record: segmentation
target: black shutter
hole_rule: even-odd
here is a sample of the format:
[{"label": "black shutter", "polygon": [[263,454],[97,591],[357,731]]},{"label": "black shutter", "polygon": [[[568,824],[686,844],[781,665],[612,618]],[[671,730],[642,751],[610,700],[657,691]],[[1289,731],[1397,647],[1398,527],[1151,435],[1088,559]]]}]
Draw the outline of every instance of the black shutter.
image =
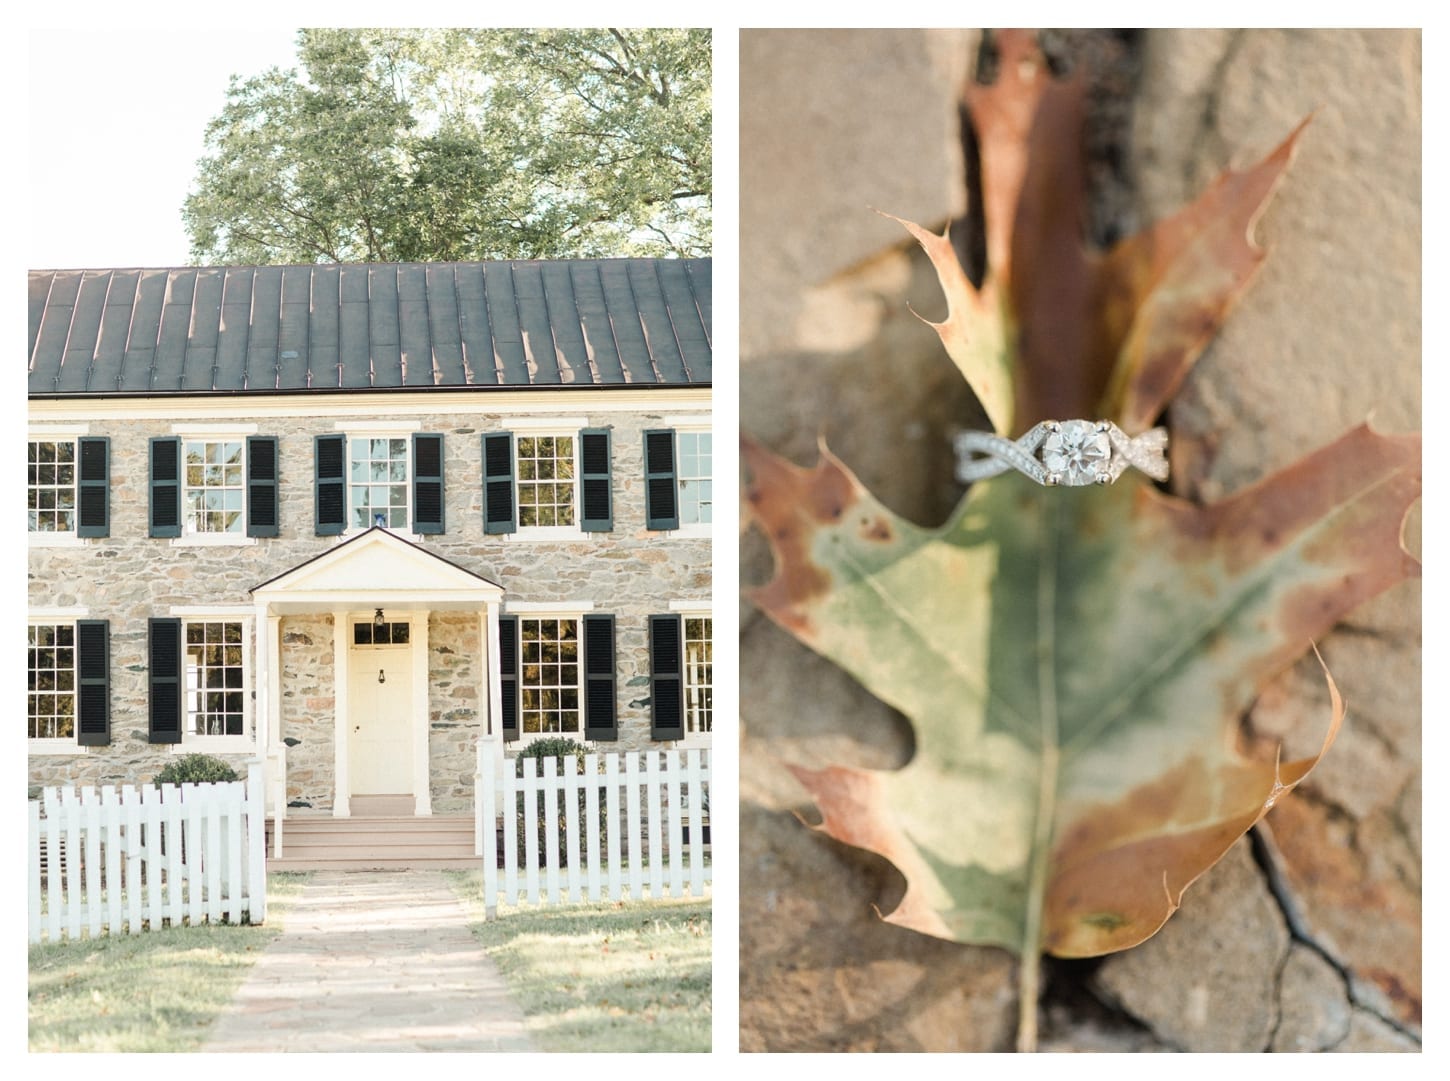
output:
[{"label": "black shutter", "polygon": [[77,702],[77,735],[79,746],[102,746],[110,744],[109,625],[108,620],[77,620],[76,628],[78,687]]},{"label": "black shutter", "polygon": [[520,698],[519,693],[519,627],[517,617],[499,617],[499,672],[501,692],[501,724],[504,741],[517,740],[520,732],[519,719]]},{"label": "black shutter", "polygon": [[444,530],[444,490],[443,435],[414,433],[413,438],[413,532],[417,534],[442,534]]},{"label": "black shutter", "polygon": [[181,694],[182,648],[182,620],[174,619],[153,619],[149,621],[149,742],[153,744],[176,744],[182,741],[182,698]]},{"label": "black shutter", "polygon": [[615,621],[613,615],[592,614],[583,616],[583,637],[585,685],[585,739],[591,741],[614,741],[618,739],[615,663]]},{"label": "black shutter", "polygon": [[79,467],[78,472],[78,502],[77,537],[105,537],[109,535],[109,439],[104,437],[83,437],[78,440]]},{"label": "black shutter", "polygon": [[677,740],[683,738],[682,617],[678,615],[657,615],[649,617],[651,681],[651,738],[657,740]]},{"label": "black shutter", "polygon": [[517,518],[515,508],[512,432],[486,433],[482,438],[484,471],[484,516],[485,532],[490,535],[517,532]]},{"label": "black shutter", "polygon": [[180,440],[176,438],[151,438],[150,443],[150,470],[149,535],[153,537],[180,537],[181,531],[180,469],[181,459]]},{"label": "black shutter", "polygon": [[675,464],[675,443],[673,430],[650,430],[644,432],[645,448],[646,510],[647,528],[651,530],[671,530],[679,528],[677,482]]},{"label": "black shutter", "polygon": [[581,527],[583,531],[612,531],[611,457],[610,434],[609,429],[585,429],[580,434],[580,471],[582,491],[582,506]]},{"label": "black shutter", "polygon": [[276,437],[253,436],[247,438],[247,489],[246,493],[247,511],[247,535],[251,537],[279,537],[278,442]]},{"label": "black shutter", "polygon": [[345,434],[314,436],[315,470],[315,535],[341,535],[346,528],[346,482],[347,438]]}]

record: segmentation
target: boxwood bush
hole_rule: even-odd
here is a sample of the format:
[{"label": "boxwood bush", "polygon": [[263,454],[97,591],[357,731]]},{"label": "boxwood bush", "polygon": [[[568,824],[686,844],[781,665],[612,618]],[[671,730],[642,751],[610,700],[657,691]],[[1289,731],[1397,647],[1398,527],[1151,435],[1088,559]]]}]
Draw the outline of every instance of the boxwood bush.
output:
[{"label": "boxwood bush", "polygon": [[[524,759],[565,758],[572,756],[578,761],[578,773],[583,774],[588,747],[566,737],[551,737],[532,742],[519,751],[515,759],[515,777],[523,777]],[[534,796],[533,814],[536,818],[540,866],[544,865],[547,853],[546,829],[547,825],[543,793]],[[562,865],[567,866],[567,816],[564,792],[558,792],[556,805],[558,845]],[[518,795],[516,866],[526,866],[526,825],[523,793]],[[587,810],[587,791],[578,792],[578,816],[582,843],[587,845],[585,826]],[[599,817],[600,852],[606,851],[607,825],[607,809],[601,791]],[[535,776],[542,776],[543,766],[535,766]],[[556,774],[562,774],[564,767],[561,762],[556,768]]]},{"label": "boxwood bush", "polygon": [[157,787],[166,784],[231,782],[240,779],[237,771],[228,763],[214,756],[203,754],[187,754],[174,759],[154,777],[153,782]]}]

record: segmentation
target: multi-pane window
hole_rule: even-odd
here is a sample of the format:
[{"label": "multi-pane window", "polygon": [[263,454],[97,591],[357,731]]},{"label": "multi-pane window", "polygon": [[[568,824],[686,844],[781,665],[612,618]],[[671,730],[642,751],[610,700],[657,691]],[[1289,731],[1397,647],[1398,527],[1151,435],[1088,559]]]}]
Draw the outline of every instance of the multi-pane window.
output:
[{"label": "multi-pane window", "polygon": [[185,532],[189,534],[242,534],[245,529],[244,441],[238,440],[186,441],[184,445],[184,488]]},{"label": "multi-pane window", "polygon": [[70,440],[50,441],[29,441],[28,464],[28,512],[30,532],[74,532],[76,528],[76,443]]},{"label": "multi-pane window", "polygon": [[410,624],[403,622],[381,622],[367,621],[354,624],[354,645],[387,645],[408,644],[410,640]]},{"label": "multi-pane window", "polygon": [[682,525],[691,523],[710,524],[712,520],[712,445],[710,432],[696,432],[682,431],[677,433],[677,447],[678,453],[677,474],[680,491],[679,508],[679,520]]},{"label": "multi-pane window", "polygon": [[245,735],[245,706],[244,627],[241,622],[197,622],[186,622],[184,653],[186,733],[199,736]]},{"label": "multi-pane window", "polygon": [[523,733],[578,733],[580,729],[580,707],[579,620],[566,618],[519,618],[521,648],[520,689]]},{"label": "multi-pane window", "polygon": [[29,628],[29,697],[28,737],[34,739],[68,739],[75,737],[76,673],[75,629],[73,624],[32,624]]},{"label": "multi-pane window", "polygon": [[407,437],[354,437],[350,442],[349,485],[349,523],[351,528],[366,529],[378,524],[378,515],[386,528],[405,528],[408,523],[409,458]]},{"label": "multi-pane window", "polygon": [[571,526],[575,524],[575,452],[573,436],[519,436],[517,444],[518,511],[520,527],[548,526]]},{"label": "multi-pane window", "polygon": [[689,734],[703,734],[712,731],[712,619],[708,617],[685,617],[684,622],[684,686],[686,729]]}]

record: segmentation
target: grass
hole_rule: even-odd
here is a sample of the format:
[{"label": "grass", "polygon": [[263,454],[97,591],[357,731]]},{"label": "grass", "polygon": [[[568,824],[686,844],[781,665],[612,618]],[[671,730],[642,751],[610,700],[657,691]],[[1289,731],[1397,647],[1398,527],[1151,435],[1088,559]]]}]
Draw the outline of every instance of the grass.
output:
[{"label": "grass", "polygon": [[263,926],[204,925],[36,945],[29,948],[29,1051],[36,1052],[181,1052],[197,1050],[211,1024],[231,999],[258,955],[280,932],[289,899],[296,897],[308,875],[279,873],[268,875],[268,918]]},{"label": "grass", "polygon": [[484,922],[481,873],[457,871],[450,878],[474,917],[470,928],[501,971],[524,1014],[532,1041],[546,1051],[709,1051],[711,1046],[711,902],[707,899],[670,900],[531,907],[500,906],[500,919]]}]

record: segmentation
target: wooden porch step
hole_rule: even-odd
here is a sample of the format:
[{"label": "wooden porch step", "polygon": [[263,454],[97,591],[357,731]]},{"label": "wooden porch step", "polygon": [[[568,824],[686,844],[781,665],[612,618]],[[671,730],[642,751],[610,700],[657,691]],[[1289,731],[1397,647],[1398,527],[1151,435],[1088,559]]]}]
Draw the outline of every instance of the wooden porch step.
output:
[{"label": "wooden porch step", "polygon": [[[467,869],[477,866],[480,858],[474,855],[474,822],[470,816],[429,816],[402,815],[340,818],[325,816],[287,818],[283,825],[283,857],[267,859],[269,870],[352,870]],[[269,835],[268,852],[273,848]]]}]

